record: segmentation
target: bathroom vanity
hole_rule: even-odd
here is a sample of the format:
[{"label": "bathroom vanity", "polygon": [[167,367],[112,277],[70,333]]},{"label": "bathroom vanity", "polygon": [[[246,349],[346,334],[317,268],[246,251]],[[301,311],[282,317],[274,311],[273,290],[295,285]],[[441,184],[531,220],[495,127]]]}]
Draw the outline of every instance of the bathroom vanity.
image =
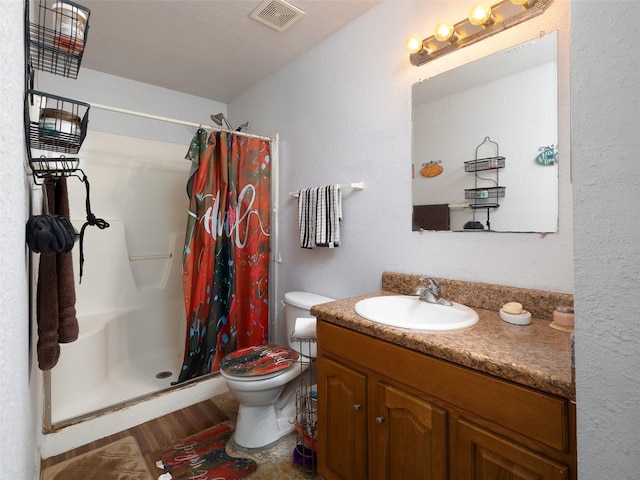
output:
[{"label": "bathroom vanity", "polygon": [[[478,324],[470,328],[442,333],[421,332],[380,325],[357,316],[353,308],[356,302],[370,296],[407,292],[414,289],[418,277],[386,274],[382,278],[384,291],[316,306],[310,312],[318,317],[318,471],[326,480],[339,479],[530,479],[576,480],[575,391],[571,365],[570,333],[554,330],[549,325],[554,303],[569,299],[545,296],[543,292],[519,289],[489,288],[485,285],[442,280],[444,296],[473,307],[481,317]],[[522,300],[535,317],[529,326],[516,326],[499,320],[498,308],[490,309],[505,299]],[[526,304],[536,300],[536,307]]]}]

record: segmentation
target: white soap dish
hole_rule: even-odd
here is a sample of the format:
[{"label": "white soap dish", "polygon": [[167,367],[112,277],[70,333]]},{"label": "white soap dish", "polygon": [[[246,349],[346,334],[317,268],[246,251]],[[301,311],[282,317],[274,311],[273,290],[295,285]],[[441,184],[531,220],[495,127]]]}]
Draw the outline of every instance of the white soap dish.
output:
[{"label": "white soap dish", "polygon": [[524,310],[518,314],[513,314],[505,312],[503,309],[500,309],[499,313],[502,320],[509,323],[517,325],[527,325],[531,323],[531,315],[528,311]]}]

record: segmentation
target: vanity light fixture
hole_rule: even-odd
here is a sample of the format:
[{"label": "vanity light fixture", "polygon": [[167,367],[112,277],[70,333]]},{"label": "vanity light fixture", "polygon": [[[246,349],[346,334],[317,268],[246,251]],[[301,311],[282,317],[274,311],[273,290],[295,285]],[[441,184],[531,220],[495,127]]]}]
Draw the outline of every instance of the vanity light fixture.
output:
[{"label": "vanity light fixture", "polygon": [[475,3],[470,10],[469,17],[455,24],[448,21],[442,21],[437,24],[433,35],[420,41],[418,36],[413,35],[406,40],[405,45],[410,54],[410,60],[413,65],[419,66],[441,56],[474,43],[530,19],[543,13],[553,0],[503,0],[492,6],[482,1]]}]

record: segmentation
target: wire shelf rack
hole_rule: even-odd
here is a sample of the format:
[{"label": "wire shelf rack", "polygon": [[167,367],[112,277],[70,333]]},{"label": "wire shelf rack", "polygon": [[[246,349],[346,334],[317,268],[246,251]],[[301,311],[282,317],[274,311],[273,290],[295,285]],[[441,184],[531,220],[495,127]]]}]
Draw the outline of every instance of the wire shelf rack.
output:
[{"label": "wire shelf rack", "polygon": [[297,432],[296,445],[293,454],[293,462],[301,468],[307,478],[315,478],[317,471],[317,447],[318,443],[317,432],[318,421],[317,416],[317,404],[319,400],[317,396],[317,388],[315,383],[316,373],[315,353],[316,349],[316,339],[297,337],[292,334],[290,338],[292,342],[299,344],[298,351],[309,360],[301,364],[301,379],[296,395],[296,411],[295,428]]},{"label": "wire shelf rack", "polygon": [[27,28],[25,28],[26,44],[30,66],[35,69],[74,79],[77,78],[89,32],[89,25],[90,9],[69,0],[62,1],[40,0],[33,22],[27,19]]}]

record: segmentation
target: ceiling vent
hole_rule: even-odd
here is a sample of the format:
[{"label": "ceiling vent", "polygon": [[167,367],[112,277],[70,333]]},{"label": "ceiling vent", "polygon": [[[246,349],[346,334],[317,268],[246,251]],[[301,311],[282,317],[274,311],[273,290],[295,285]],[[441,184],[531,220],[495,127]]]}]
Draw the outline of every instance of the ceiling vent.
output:
[{"label": "ceiling vent", "polygon": [[303,16],[305,12],[283,0],[264,0],[251,14],[252,18],[280,32],[284,31]]}]

